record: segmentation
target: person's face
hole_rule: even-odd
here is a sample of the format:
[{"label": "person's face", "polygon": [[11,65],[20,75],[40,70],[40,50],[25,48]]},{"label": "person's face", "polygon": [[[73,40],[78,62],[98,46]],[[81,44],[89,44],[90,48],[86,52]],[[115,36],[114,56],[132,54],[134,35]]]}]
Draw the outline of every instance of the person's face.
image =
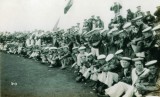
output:
[{"label": "person's face", "polygon": [[74,54],[78,53],[78,49],[74,49],[73,52]]},{"label": "person's face", "polygon": [[85,40],[88,41],[89,41],[89,37],[85,37]]},{"label": "person's face", "polygon": [[77,26],[80,26],[80,23],[77,23]]},{"label": "person's face", "polygon": [[137,10],[140,11],[141,11],[141,7],[137,7]]},{"label": "person's face", "polygon": [[61,53],[63,51],[60,49],[56,52]]},{"label": "person's face", "polygon": [[39,50],[37,53],[38,54],[40,54]]},{"label": "person's face", "polygon": [[146,32],[142,34],[144,35],[143,36],[146,38],[150,36],[152,36],[152,32]]},{"label": "person's face", "polygon": [[83,50],[78,51],[82,54],[86,51],[84,50]]},{"label": "person's face", "polygon": [[160,6],[155,7],[158,9],[160,8]]},{"label": "person's face", "polygon": [[120,59],[121,56],[122,58],[123,54],[121,53],[114,56],[119,59]]},{"label": "person's face", "polygon": [[93,60],[93,56],[88,56],[88,61],[92,61]]},{"label": "person's face", "polygon": [[87,19],[84,19],[84,22],[87,22]]},{"label": "person's face", "polygon": [[140,19],[136,21],[136,25],[139,26],[143,23],[141,19]]},{"label": "person's face", "polygon": [[93,24],[97,22],[95,21],[94,19],[92,22]]},{"label": "person's face", "polygon": [[114,19],[111,19],[111,22],[114,22]]},{"label": "person's face", "polygon": [[113,59],[112,59],[107,63],[111,64],[114,64],[116,60],[114,57]]},{"label": "person's face", "polygon": [[135,65],[136,70],[141,71],[142,71],[144,67],[143,66],[142,62],[141,61],[137,61],[136,60]]},{"label": "person's face", "polygon": [[54,52],[50,51],[49,50],[49,54],[52,54]]},{"label": "person's face", "polygon": [[147,15],[150,15],[150,12],[147,12]]},{"label": "person's face", "polygon": [[160,30],[158,30],[154,31],[158,34],[160,34]]},{"label": "person's face", "polygon": [[53,53],[57,53],[57,50],[53,50]]},{"label": "person's face", "polygon": [[128,13],[132,12],[130,11],[132,10],[127,10]]},{"label": "person's face", "polygon": [[99,62],[102,66],[105,62],[105,59],[100,59]]},{"label": "person's face", "polygon": [[129,28],[125,28],[126,33],[127,32],[130,32],[132,30],[131,27],[127,27]]},{"label": "person's face", "polygon": [[84,56],[81,57],[81,62],[84,63],[82,62],[86,62],[86,57]]},{"label": "person's face", "polygon": [[151,74],[156,74],[157,70],[158,69],[154,66],[151,66],[147,68],[149,69]]},{"label": "person's face", "polygon": [[128,68],[130,64],[129,62],[125,60],[121,60],[120,63],[123,69],[124,68]]},{"label": "person's face", "polygon": [[108,70],[108,65],[106,63],[103,69],[104,72],[107,72]]},{"label": "person's face", "polygon": [[65,53],[66,52],[68,51],[68,48],[65,48],[63,49]]}]

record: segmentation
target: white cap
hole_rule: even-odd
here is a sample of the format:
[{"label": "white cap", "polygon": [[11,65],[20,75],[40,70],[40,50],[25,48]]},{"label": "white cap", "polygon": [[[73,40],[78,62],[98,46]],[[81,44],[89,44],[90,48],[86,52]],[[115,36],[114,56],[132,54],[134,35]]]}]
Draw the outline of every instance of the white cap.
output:
[{"label": "white cap", "polygon": [[82,46],[77,50],[83,50],[87,48],[83,46]]},{"label": "white cap", "polygon": [[121,57],[121,60],[124,60],[131,61],[132,59],[128,57]]},{"label": "white cap", "polygon": [[67,46],[63,46],[63,48],[70,48]]},{"label": "white cap", "polygon": [[155,46],[155,47],[159,47],[156,43]]},{"label": "white cap", "polygon": [[49,49],[49,47],[44,47],[44,49]]},{"label": "white cap", "polygon": [[136,21],[143,18],[143,16],[139,16],[135,18],[132,20]]},{"label": "white cap", "polygon": [[142,58],[136,58],[132,59],[132,61],[141,61],[145,59]]},{"label": "white cap", "polygon": [[89,35],[88,34],[97,32],[101,30],[100,28],[96,28],[86,33],[83,34]]},{"label": "white cap", "polygon": [[73,47],[72,50],[78,49],[78,47]]},{"label": "white cap", "polygon": [[122,53],[124,51],[121,49],[117,51],[116,51],[115,55]]},{"label": "white cap", "polygon": [[50,47],[49,50],[57,50],[59,48],[55,47]]},{"label": "white cap", "polygon": [[144,65],[147,66],[151,66],[155,64],[156,62],[157,64],[157,60],[153,60],[148,62]]},{"label": "white cap", "polygon": [[145,56],[145,53],[143,52],[139,53],[136,53],[136,56],[142,58],[146,57]]},{"label": "white cap", "polygon": [[152,27],[148,27],[142,31],[144,33],[148,31],[151,31]]},{"label": "white cap", "polygon": [[131,26],[132,25],[131,22],[128,22],[124,24],[123,29],[125,29]]},{"label": "white cap", "polygon": [[156,26],[152,29],[153,31],[160,30],[160,24]]},{"label": "white cap", "polygon": [[119,32],[115,33],[114,32],[114,36],[116,36],[124,32],[124,30],[120,30]]},{"label": "white cap", "polygon": [[101,34],[107,31],[107,29],[104,29],[100,31],[100,35]]},{"label": "white cap", "polygon": [[118,29],[118,28],[114,28],[112,29],[107,33],[110,34],[114,32],[119,30]]},{"label": "white cap", "polygon": [[100,60],[101,59],[105,59],[106,57],[106,56],[102,54],[103,55],[99,55],[97,59]]},{"label": "white cap", "polygon": [[87,57],[92,56],[92,53],[89,53],[86,55]]},{"label": "white cap", "polygon": [[35,49],[34,51],[41,51],[39,49]]},{"label": "white cap", "polygon": [[111,60],[114,56],[114,54],[109,54],[106,58],[106,60],[107,62]]}]

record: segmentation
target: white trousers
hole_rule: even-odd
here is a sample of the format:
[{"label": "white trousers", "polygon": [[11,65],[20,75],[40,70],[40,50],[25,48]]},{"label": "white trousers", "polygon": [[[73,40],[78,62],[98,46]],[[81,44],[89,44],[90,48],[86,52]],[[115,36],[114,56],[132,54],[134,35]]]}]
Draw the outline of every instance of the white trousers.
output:
[{"label": "white trousers", "polygon": [[119,97],[124,93],[126,93],[122,96],[125,97],[132,97],[133,96],[134,88],[134,87],[130,85],[123,82],[118,82],[118,83],[111,87],[105,90],[105,94],[107,95],[107,94],[111,97]]},{"label": "white trousers", "polygon": [[103,83],[109,86],[110,88],[114,82],[118,82],[118,74],[117,73],[107,72],[103,72],[99,74],[98,75],[98,80]]},{"label": "white trousers", "polygon": [[86,79],[90,76],[90,70],[92,69],[88,68],[87,68],[83,75]]},{"label": "white trousers", "polygon": [[97,56],[98,58],[99,54],[99,49],[95,48],[92,47],[91,50],[91,52],[93,56]]}]

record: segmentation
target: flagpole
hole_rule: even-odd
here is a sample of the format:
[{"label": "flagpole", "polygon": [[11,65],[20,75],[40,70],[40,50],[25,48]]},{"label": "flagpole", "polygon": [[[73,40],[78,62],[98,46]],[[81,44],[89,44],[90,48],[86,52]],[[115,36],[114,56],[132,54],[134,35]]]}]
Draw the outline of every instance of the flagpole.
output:
[{"label": "flagpole", "polygon": [[[53,32],[57,32],[58,29],[58,25],[61,20],[64,16],[65,15],[64,12],[64,7],[63,10],[62,10],[60,15],[57,21],[57,22],[54,27],[53,30]],[[58,40],[57,39],[53,39],[53,43],[56,43],[54,42]],[[57,30],[54,31],[55,28]],[[66,5],[65,3],[64,6]],[[66,1],[67,0],[65,0],[65,1]]]}]

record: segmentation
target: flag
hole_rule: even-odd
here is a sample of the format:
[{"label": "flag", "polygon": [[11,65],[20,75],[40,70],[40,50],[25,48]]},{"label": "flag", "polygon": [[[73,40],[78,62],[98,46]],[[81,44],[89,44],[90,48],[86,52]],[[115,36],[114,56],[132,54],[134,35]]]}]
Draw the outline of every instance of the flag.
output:
[{"label": "flag", "polygon": [[66,14],[73,4],[73,0],[69,0],[69,1],[64,9],[64,14]]},{"label": "flag", "polygon": [[59,18],[53,28],[53,31],[56,31],[58,29],[58,25],[60,20],[60,18]]}]

